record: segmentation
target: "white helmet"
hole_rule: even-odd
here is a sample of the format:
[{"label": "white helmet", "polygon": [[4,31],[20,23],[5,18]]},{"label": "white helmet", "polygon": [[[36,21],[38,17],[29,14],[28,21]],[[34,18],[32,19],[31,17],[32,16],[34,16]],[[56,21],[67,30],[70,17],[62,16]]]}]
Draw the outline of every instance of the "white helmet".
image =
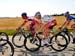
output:
[{"label": "white helmet", "polygon": [[68,10],[65,14],[64,12],[64,16],[65,16],[69,15],[69,11]]},{"label": "white helmet", "polygon": [[41,13],[40,12],[36,12],[35,15],[36,16],[41,16]]}]

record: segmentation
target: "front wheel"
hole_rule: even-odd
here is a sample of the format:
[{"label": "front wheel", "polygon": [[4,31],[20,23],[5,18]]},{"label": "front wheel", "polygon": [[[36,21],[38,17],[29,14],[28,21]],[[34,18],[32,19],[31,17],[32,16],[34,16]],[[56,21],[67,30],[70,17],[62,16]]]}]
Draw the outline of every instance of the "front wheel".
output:
[{"label": "front wheel", "polygon": [[19,48],[23,47],[24,46],[24,42],[25,36],[23,33],[19,32],[17,32],[17,33],[13,35],[12,39],[12,43],[15,44],[13,45]]},{"label": "front wheel", "polygon": [[72,36],[70,36],[72,35],[67,32],[66,33],[62,32],[60,34],[65,36],[68,42],[68,45],[70,43],[71,39]]},{"label": "front wheel", "polygon": [[[67,41],[66,37],[63,35],[57,35],[53,37],[52,36],[50,43],[52,43],[51,47],[53,48],[51,49],[55,49],[54,50],[59,52],[65,50],[67,47],[68,42]],[[57,38],[57,40],[54,39]],[[63,38],[63,39],[62,40],[62,38]]]},{"label": "front wheel", "polygon": [[[40,49],[41,45],[41,40],[38,36],[34,37],[31,36],[31,38],[26,38],[24,41],[24,45],[26,49],[27,50],[31,52],[34,52]],[[38,45],[37,46],[37,44],[38,44]]]}]

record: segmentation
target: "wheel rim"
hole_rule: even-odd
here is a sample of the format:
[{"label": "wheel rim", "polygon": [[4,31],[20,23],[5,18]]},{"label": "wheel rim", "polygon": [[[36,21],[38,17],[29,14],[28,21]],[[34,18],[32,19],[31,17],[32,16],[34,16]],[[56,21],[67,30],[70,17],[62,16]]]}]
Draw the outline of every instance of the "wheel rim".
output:
[{"label": "wheel rim", "polygon": [[[63,36],[64,38],[65,43],[62,43],[62,42],[59,38],[60,42],[56,41],[55,38],[57,37],[52,37],[50,43],[54,43],[51,45],[52,49],[55,49],[53,50],[60,52],[58,51],[62,51],[67,47],[67,43],[68,43],[66,38],[64,37],[66,36]],[[58,35],[61,36],[62,36],[62,35]]]},{"label": "wheel rim", "polygon": [[0,51],[1,51],[0,54],[2,56],[2,55],[7,56],[13,56],[14,54],[14,47],[13,46],[9,41],[5,40],[0,40],[3,41],[7,41],[7,44],[3,46],[0,46],[1,48],[0,49],[3,49],[1,50]]},{"label": "wheel rim", "polygon": [[0,41],[0,45],[4,46],[2,45],[6,45],[7,42],[9,39],[7,34],[3,32],[0,32],[0,39],[3,39],[8,40],[6,41]]},{"label": "wheel rim", "polygon": [[15,46],[19,48],[23,47],[24,45],[24,41],[25,37],[24,34],[20,33],[16,33],[12,38],[12,42],[14,45]]},{"label": "wheel rim", "polygon": [[[39,49],[41,46],[41,41],[39,37],[36,37],[36,41],[34,41],[34,43],[31,42],[29,38],[26,38],[24,42],[24,45],[27,50],[33,52],[39,50]],[[37,46],[37,44],[38,44],[38,45]]]}]

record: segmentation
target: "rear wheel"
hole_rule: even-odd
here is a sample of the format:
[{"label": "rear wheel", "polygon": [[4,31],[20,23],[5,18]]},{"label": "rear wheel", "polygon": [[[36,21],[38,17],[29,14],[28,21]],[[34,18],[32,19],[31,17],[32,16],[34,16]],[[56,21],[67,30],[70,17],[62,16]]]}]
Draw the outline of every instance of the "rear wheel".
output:
[{"label": "rear wheel", "polygon": [[[38,36],[34,38],[34,37],[31,36],[31,38],[26,38],[24,41],[24,45],[26,49],[27,50],[33,52],[34,52],[40,49],[41,45],[41,40]],[[38,44],[38,45],[37,46],[37,44]]]},{"label": "rear wheel", "polygon": [[[66,37],[62,35],[57,35],[54,37],[52,37],[50,42],[51,44],[52,49],[54,49],[54,50],[59,52],[64,50],[68,47],[67,46],[68,43]],[[57,38],[56,40],[54,39]],[[62,38],[63,38],[63,39],[62,40]]]},{"label": "rear wheel", "polygon": [[61,35],[64,35],[66,38],[69,45],[70,42],[72,37],[71,34],[67,33],[69,32],[65,33],[61,32]]}]

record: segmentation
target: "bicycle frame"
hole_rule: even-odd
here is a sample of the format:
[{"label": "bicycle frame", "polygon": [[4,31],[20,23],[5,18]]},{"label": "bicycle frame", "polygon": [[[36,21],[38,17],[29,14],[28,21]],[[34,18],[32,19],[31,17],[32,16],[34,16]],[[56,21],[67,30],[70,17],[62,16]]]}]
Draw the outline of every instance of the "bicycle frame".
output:
[{"label": "bicycle frame", "polygon": [[[66,48],[68,43],[67,44],[67,39],[62,35],[61,34],[62,31],[58,32],[56,34],[52,35],[49,42],[51,45],[47,45],[47,46],[51,46],[52,48],[53,49],[57,51],[61,51],[65,49]],[[65,47],[63,49],[59,50],[54,49],[53,45],[52,47],[53,42],[52,39],[57,37],[59,35],[63,36],[66,42],[66,44],[64,45],[62,45],[54,40],[54,42],[56,42],[58,46],[63,47]],[[21,30],[19,32],[23,33],[26,37],[24,44],[26,44],[26,40],[28,36],[27,34],[26,36],[26,31],[29,31],[27,30],[25,31],[24,29],[20,29]],[[39,34],[42,34],[42,32],[39,32],[35,34],[37,35],[35,36],[39,37]],[[44,46],[40,46],[39,44],[36,45],[40,47],[39,48]],[[26,47],[25,47],[27,50],[31,51],[33,50],[30,50]],[[28,32],[28,34],[29,34],[29,33]],[[31,38],[32,38],[32,37],[31,36]],[[40,41],[41,41],[41,40],[40,39]]]},{"label": "bicycle frame", "polygon": [[[63,30],[62,30],[58,32],[53,34],[50,38],[52,38],[58,35],[63,35],[69,32],[67,31],[69,30],[65,29]],[[26,32],[24,31],[31,31],[29,30],[25,30],[21,28],[21,29],[18,31],[22,33],[28,38],[29,34],[28,32],[28,35],[26,36]],[[42,34],[42,32],[38,32],[37,34],[36,32],[36,36],[39,36],[37,35]],[[54,32],[55,32],[55,31],[54,30]],[[51,32],[50,31],[50,33],[51,33]],[[21,40],[21,37],[20,38]],[[51,42],[51,39],[50,40]]]}]

